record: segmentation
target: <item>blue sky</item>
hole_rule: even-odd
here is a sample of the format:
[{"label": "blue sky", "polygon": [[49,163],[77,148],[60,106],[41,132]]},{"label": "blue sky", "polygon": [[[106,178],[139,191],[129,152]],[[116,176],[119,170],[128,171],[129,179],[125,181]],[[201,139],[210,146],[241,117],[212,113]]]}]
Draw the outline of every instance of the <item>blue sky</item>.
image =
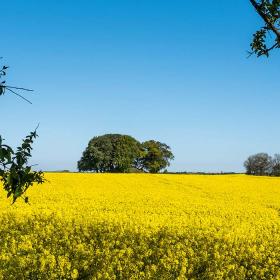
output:
[{"label": "blue sky", "polygon": [[262,23],[247,0],[227,1],[144,0],[111,1],[98,0],[68,1],[24,1],[14,0],[1,3],[2,42],[0,55],[4,57],[2,61],[10,67],[7,79],[8,84],[32,88],[36,92],[24,94],[34,102],[30,105],[9,94],[1,98],[1,134],[9,144],[16,146],[24,136],[40,122],[39,136],[34,147],[32,163],[38,163],[40,168],[48,170],[76,169],[76,163],[89,140],[94,136],[109,133],[130,134],[141,141],[155,139],[170,144],[176,158],[169,169],[175,171],[243,171],[243,162],[248,155],[259,152],[280,153],[279,106],[279,52],[275,51],[269,59],[252,57],[247,60],[247,52],[253,33]]}]

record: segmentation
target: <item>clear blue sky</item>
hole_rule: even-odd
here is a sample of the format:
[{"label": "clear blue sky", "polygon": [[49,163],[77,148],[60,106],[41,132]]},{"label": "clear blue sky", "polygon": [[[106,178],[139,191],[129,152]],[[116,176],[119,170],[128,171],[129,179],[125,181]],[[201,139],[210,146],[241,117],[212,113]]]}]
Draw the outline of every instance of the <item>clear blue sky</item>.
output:
[{"label": "clear blue sky", "polygon": [[280,51],[274,52],[270,59],[246,58],[252,34],[262,23],[247,0],[225,1],[145,0],[139,1],[129,0],[37,1],[24,1],[14,0],[1,3],[1,55],[4,63],[9,65],[8,84],[32,88],[36,93],[24,95],[32,100],[32,106],[9,94],[1,98],[1,133],[9,144],[16,146],[22,138],[40,122],[39,137],[36,142],[32,163],[38,163],[40,168],[47,170],[76,169],[76,163],[91,137],[108,133],[129,134],[142,141],[152,139],[164,142],[171,146],[176,158],[169,169],[176,171],[243,171],[243,162],[248,155],[259,152],[280,153],[280,136],[279,121],[280,117],[279,66]]}]

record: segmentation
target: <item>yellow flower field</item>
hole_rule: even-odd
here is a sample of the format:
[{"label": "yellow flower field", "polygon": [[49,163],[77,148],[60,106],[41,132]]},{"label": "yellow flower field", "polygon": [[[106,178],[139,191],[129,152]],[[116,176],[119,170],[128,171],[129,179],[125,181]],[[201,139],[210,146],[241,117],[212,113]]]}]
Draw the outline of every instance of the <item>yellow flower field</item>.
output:
[{"label": "yellow flower field", "polygon": [[280,178],[264,177],[252,177],[241,175],[206,176],[202,175],[162,175],[140,174],[98,174],[46,173],[49,183],[32,187],[28,193],[30,206],[20,200],[12,206],[1,189],[0,220],[0,279],[280,279]]}]

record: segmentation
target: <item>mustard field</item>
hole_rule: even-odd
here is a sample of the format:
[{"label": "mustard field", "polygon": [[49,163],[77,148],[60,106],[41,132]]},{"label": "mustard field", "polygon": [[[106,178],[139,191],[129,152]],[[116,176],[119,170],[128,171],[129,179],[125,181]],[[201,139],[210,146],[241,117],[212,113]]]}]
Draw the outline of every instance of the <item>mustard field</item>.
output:
[{"label": "mustard field", "polygon": [[253,177],[242,175],[222,175],[218,176],[188,175],[113,174],[89,174],[45,173],[49,182],[43,185],[31,187],[28,193],[30,205],[20,200],[12,206],[1,189],[0,220],[0,279],[229,279],[280,279],[280,178],[264,177]]}]

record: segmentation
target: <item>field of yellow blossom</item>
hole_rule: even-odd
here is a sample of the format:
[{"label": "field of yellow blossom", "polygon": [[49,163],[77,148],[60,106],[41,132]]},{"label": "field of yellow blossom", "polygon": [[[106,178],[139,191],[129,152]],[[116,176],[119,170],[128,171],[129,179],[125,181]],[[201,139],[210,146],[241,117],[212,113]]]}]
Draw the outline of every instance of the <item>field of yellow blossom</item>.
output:
[{"label": "field of yellow blossom", "polygon": [[5,193],[1,189],[0,220],[0,279],[163,279],[280,279],[280,178],[264,177],[252,177],[244,175],[225,175],[215,176],[191,175],[112,174],[46,173],[48,183],[38,186],[33,186],[28,193],[30,205],[20,201],[11,206],[9,201],[5,198]]}]

